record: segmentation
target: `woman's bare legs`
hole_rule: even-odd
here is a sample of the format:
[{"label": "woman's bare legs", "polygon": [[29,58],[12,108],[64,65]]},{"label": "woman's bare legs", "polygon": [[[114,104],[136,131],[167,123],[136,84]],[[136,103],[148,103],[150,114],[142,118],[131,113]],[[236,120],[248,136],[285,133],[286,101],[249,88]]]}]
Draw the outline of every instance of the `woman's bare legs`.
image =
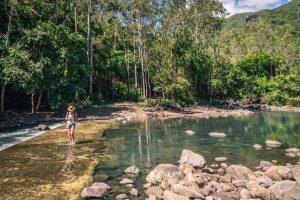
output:
[{"label": "woman's bare legs", "polygon": [[72,126],[71,129],[71,141],[72,139],[71,143],[74,144],[75,144],[75,126]]},{"label": "woman's bare legs", "polygon": [[72,131],[71,133],[72,129],[73,128],[68,128],[68,133],[69,145],[72,145]]}]

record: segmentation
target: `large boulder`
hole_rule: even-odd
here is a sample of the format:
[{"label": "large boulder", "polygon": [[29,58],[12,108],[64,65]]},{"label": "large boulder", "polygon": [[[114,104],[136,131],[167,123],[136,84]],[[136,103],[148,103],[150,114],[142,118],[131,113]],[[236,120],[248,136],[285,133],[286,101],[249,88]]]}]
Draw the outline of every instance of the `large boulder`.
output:
[{"label": "large boulder", "polygon": [[128,167],[126,170],[125,168],[125,173],[128,174],[134,175],[138,175],[138,174],[140,170],[135,166],[132,166]]},{"label": "large boulder", "polygon": [[170,164],[159,164],[147,175],[146,180],[147,182],[152,183],[159,183],[163,180],[164,180],[168,181],[168,179],[177,179],[183,176],[182,175],[182,174],[177,166]]},{"label": "large boulder", "polygon": [[292,169],[292,175],[294,180],[296,180],[296,182],[300,183],[300,166],[299,165],[293,168]]},{"label": "large boulder", "polygon": [[191,165],[192,166],[196,168],[203,168],[206,163],[206,162],[203,156],[199,154],[197,154],[189,150],[183,150],[181,156],[180,161],[180,165],[185,164]]},{"label": "large boulder", "polygon": [[202,199],[205,198],[202,194],[188,187],[178,184],[175,184],[171,186],[171,191],[177,193],[177,194],[185,196],[191,198],[198,198]]},{"label": "large boulder", "polygon": [[273,180],[269,177],[265,175],[261,176],[261,177],[257,179],[257,183],[267,188],[271,186],[273,184]]},{"label": "large boulder", "polygon": [[267,147],[272,148],[277,148],[281,146],[283,144],[278,141],[272,140],[267,140],[265,143]]},{"label": "large boulder", "polygon": [[249,188],[250,194],[251,197],[254,198],[258,198],[266,200],[275,200],[274,196],[270,190],[266,189],[266,188],[259,185],[254,185],[254,186]]},{"label": "large boulder", "polygon": [[221,138],[227,137],[226,136],[226,134],[225,133],[217,132],[212,132],[208,134],[212,137]]},{"label": "large boulder", "polygon": [[242,165],[230,165],[226,170],[227,174],[231,174],[235,179],[244,180],[246,180],[249,173],[253,173],[250,169]]},{"label": "large boulder", "polygon": [[274,180],[277,181],[285,180],[290,179],[293,177],[292,172],[292,171],[289,167],[283,166],[273,166],[269,168],[264,174],[268,176]]},{"label": "large boulder", "polygon": [[300,198],[300,186],[299,182],[298,184],[294,181],[285,180],[285,181],[278,182],[270,187],[269,190],[275,195],[276,199],[293,200],[299,200]]},{"label": "large boulder", "polygon": [[175,193],[168,190],[165,190],[163,195],[163,199],[166,200],[189,200],[189,198]]},{"label": "large boulder", "polygon": [[102,198],[105,194],[110,188],[111,187],[106,184],[101,182],[95,182],[97,183],[93,183],[91,186],[84,188],[81,194],[81,196],[83,199],[94,198]]}]

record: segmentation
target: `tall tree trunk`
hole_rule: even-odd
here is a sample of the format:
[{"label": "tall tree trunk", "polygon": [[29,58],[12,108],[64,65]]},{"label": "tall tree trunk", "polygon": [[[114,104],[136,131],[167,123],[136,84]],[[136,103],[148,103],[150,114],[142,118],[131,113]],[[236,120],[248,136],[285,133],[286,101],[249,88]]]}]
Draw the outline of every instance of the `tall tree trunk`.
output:
[{"label": "tall tree trunk", "polygon": [[34,110],[39,111],[40,109],[41,103],[43,94],[43,90],[42,88],[39,94],[38,101],[36,107],[36,109]]},{"label": "tall tree trunk", "polygon": [[139,50],[141,65],[141,71],[142,85],[142,89],[143,97],[146,98],[146,89],[145,80],[144,63],[143,46],[143,44],[141,32],[141,22],[139,18],[138,23],[138,33],[139,39],[138,37],[139,43]]},{"label": "tall tree trunk", "polygon": [[[8,25],[7,27],[6,40],[5,45],[7,48],[9,44],[9,40],[11,29],[12,20],[14,8],[15,7],[11,6],[10,13],[8,17],[9,17]],[[6,85],[4,82],[1,89],[0,106],[0,113],[3,113],[5,111],[4,106],[5,97]]]},{"label": "tall tree trunk", "polygon": [[89,0],[88,5],[87,25],[88,26],[87,35],[87,63],[91,70],[89,78],[89,95],[91,95],[93,90],[92,83],[93,83],[92,70],[92,45],[91,28],[91,20],[90,18],[92,6],[91,4],[91,0]]},{"label": "tall tree trunk", "polygon": [[139,51],[141,63],[141,69],[142,85],[142,89],[143,97],[146,98],[145,87],[145,79],[144,66],[143,53],[143,49],[141,45],[139,45]]},{"label": "tall tree trunk", "polygon": [[34,98],[35,94],[34,91],[31,95],[31,105],[32,107],[31,112],[34,113],[35,111],[35,103]]},{"label": "tall tree trunk", "polygon": [[136,54],[135,56],[136,52],[136,48],[135,35],[134,38],[134,54],[133,52],[134,56],[134,85],[136,90],[138,86],[137,74],[137,70],[136,59]]},{"label": "tall tree trunk", "polygon": [[129,93],[130,87],[130,70],[129,66],[130,68],[128,59],[127,50],[126,44],[124,41],[124,48],[125,54],[124,56],[126,68],[127,75],[127,79],[128,91]]}]

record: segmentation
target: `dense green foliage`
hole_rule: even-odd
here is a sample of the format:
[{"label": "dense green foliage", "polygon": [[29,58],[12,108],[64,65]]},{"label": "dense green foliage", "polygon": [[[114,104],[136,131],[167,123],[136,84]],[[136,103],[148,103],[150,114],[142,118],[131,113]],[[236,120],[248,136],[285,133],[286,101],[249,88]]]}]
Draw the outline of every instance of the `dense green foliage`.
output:
[{"label": "dense green foliage", "polygon": [[299,66],[299,0],[295,0],[277,9],[236,15],[225,19],[226,13],[220,2],[212,0],[204,1],[169,0],[157,1],[153,0],[129,1],[110,0],[106,1],[88,0],[70,0],[54,2],[49,0],[30,1],[6,0],[0,3],[0,49],[1,99],[5,108],[31,107],[33,112],[42,108],[57,108],[71,102],[83,105],[98,104],[109,101],[153,99],[148,103],[177,107],[204,100],[209,101],[233,99],[256,103],[264,103],[280,105],[285,104],[299,105]]}]

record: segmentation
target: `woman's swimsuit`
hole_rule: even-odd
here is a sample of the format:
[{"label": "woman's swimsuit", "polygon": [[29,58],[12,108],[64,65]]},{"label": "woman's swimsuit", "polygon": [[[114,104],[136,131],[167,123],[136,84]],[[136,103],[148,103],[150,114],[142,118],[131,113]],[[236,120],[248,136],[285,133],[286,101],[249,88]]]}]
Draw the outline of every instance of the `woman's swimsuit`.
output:
[{"label": "woman's swimsuit", "polygon": [[[69,128],[75,128],[75,121],[73,120],[67,120],[67,124],[66,127]],[[74,117],[75,113],[71,114],[73,112],[68,112],[67,114],[67,118],[73,118],[74,120]]]}]

